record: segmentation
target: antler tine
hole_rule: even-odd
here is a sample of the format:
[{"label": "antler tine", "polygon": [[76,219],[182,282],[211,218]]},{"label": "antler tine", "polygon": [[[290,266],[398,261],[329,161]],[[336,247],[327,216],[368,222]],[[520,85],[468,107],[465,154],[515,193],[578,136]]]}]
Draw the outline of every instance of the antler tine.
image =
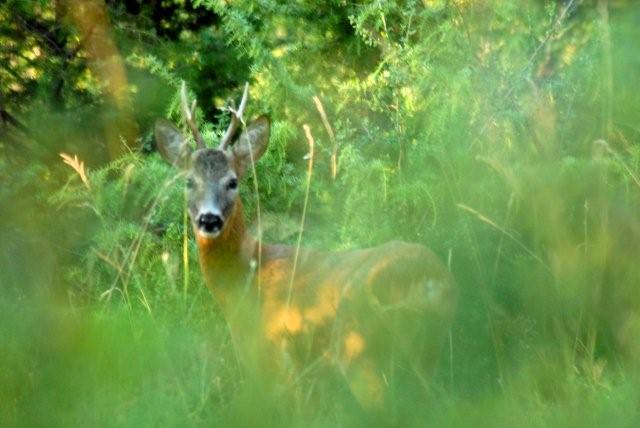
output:
[{"label": "antler tine", "polygon": [[184,119],[191,131],[195,140],[197,149],[201,149],[205,148],[204,140],[199,132],[195,121],[196,101],[194,100],[190,109],[189,107],[187,95],[186,85],[184,81],[182,81],[181,90],[181,106],[182,112]]},{"label": "antler tine", "polygon": [[221,150],[227,149],[230,144],[232,138],[240,123],[243,123],[243,115],[246,105],[248,101],[249,87],[249,83],[246,81],[241,102],[238,109],[228,108],[232,115],[231,120],[229,126],[221,140],[219,148]]}]

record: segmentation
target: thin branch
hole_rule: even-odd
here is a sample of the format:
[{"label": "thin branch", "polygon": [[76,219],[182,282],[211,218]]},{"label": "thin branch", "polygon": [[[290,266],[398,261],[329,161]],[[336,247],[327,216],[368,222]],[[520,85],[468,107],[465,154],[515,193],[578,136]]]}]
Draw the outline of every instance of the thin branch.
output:
[{"label": "thin branch", "polygon": [[[564,21],[568,13],[574,6],[576,0],[569,0],[552,26],[547,32],[544,38],[531,55],[519,74],[522,75],[529,69],[540,52],[547,44],[556,31]],[[494,112],[480,130],[480,135],[484,135],[489,126],[494,122],[494,120],[498,113]],[[503,99],[507,99],[511,97],[515,90],[515,85],[511,85],[509,89],[503,98]]]},{"label": "thin branch", "polygon": [[27,132],[27,127],[23,124],[14,116],[6,110],[0,106],[0,124],[6,123],[14,127],[23,132]]}]

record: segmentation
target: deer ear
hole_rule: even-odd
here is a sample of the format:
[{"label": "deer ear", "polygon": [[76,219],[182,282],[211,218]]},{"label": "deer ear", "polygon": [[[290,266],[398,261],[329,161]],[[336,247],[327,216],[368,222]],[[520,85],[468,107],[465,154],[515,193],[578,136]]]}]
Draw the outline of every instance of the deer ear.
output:
[{"label": "deer ear", "polygon": [[156,121],[154,129],[155,138],[157,146],[162,157],[169,163],[175,166],[184,167],[191,153],[191,147],[186,143],[181,131],[177,128],[169,121],[161,118]]},{"label": "deer ear", "polygon": [[251,166],[251,156],[255,162],[263,155],[268,145],[270,130],[270,120],[265,116],[261,116],[249,124],[238,140],[232,147],[232,152],[236,168],[236,172],[239,176],[243,175],[247,168]]}]

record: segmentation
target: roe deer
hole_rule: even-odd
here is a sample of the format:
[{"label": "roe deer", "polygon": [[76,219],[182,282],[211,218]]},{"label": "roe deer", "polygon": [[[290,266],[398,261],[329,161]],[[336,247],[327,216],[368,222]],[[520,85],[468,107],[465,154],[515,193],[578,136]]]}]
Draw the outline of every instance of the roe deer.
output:
[{"label": "roe deer", "polygon": [[[265,152],[269,140],[270,120],[263,116],[252,121],[232,145],[233,137],[241,122],[248,96],[248,83],[238,110],[231,109],[231,122],[218,148],[207,148],[194,120],[195,102],[190,108],[183,83],[182,92],[182,114],[198,145],[195,150],[188,145],[180,130],[166,120],[160,118],[155,125],[155,136],[160,152],[169,163],[181,167],[186,177],[188,209],[198,248],[201,269],[207,285],[217,301],[228,323],[234,344],[248,337],[258,337],[272,354],[270,358],[280,374],[291,376],[320,365],[345,378],[350,390],[365,408],[376,408],[386,401],[393,378],[412,378],[422,391],[427,389],[429,374],[434,367],[452,318],[456,300],[454,280],[446,267],[431,250],[421,245],[394,241],[373,248],[340,252],[300,251],[294,278],[291,278],[296,250],[294,246],[258,244],[246,229],[242,203],[238,195],[239,182],[249,166]],[[257,323],[249,324],[238,321],[238,312],[248,312],[243,305],[250,300],[255,302]]]}]

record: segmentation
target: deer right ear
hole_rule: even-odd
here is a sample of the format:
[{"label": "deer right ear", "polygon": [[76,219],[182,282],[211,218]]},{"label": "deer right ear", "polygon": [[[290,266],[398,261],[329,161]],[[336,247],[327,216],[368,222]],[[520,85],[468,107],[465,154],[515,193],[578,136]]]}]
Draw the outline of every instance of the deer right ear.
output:
[{"label": "deer right ear", "polygon": [[270,132],[270,120],[265,116],[261,116],[250,123],[232,147],[232,151],[234,158],[236,167],[236,171],[239,176],[243,175],[247,167],[251,165],[251,156],[255,162],[264,154],[268,144]]},{"label": "deer right ear", "polygon": [[190,146],[185,141],[182,132],[169,121],[161,118],[156,121],[154,129],[155,138],[158,149],[162,157],[169,163],[175,166],[181,167],[185,167],[192,150]]}]

